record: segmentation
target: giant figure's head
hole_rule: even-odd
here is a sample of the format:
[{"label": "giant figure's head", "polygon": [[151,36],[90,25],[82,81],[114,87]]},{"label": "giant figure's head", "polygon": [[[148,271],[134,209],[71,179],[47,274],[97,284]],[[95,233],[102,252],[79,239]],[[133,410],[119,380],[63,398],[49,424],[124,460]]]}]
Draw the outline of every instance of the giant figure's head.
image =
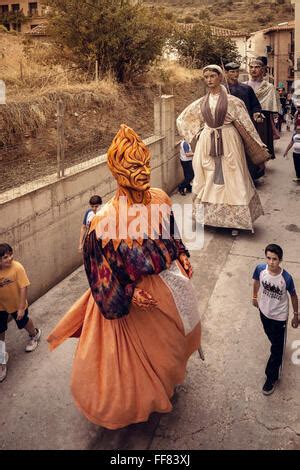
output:
[{"label": "giant figure's head", "polygon": [[263,61],[259,59],[252,59],[249,64],[249,72],[252,80],[256,81],[263,80],[265,73],[265,65]]},{"label": "giant figure's head", "polygon": [[219,87],[223,80],[223,71],[221,67],[215,64],[213,64],[207,66],[203,68],[203,75],[205,83],[210,91],[218,87]]},{"label": "giant figure's head", "polygon": [[129,127],[124,124],[122,124],[111,145],[108,151],[107,156],[108,165],[119,186],[131,190],[138,192],[146,192],[150,187],[150,155],[149,150],[137,134]]},{"label": "giant figure's head", "polygon": [[239,64],[235,62],[231,62],[227,64],[226,64],[224,68],[225,68],[227,81],[229,85],[234,85],[238,84],[239,75],[240,71],[240,64]]}]

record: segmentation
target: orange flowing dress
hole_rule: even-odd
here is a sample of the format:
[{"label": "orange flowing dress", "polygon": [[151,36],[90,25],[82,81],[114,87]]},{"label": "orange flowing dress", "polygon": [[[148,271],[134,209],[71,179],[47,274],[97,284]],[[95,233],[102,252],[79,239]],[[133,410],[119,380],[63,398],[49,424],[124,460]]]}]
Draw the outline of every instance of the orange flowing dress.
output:
[{"label": "orange flowing dress", "polygon": [[[134,285],[150,293],[158,303],[144,310],[130,302],[127,314],[118,318],[110,319],[103,315],[95,298],[92,286],[72,307],[56,326],[48,338],[51,351],[70,337],[79,337],[72,368],[71,389],[76,405],[89,421],[109,429],[117,429],[135,423],[147,421],[152,412],[166,413],[172,409],[171,399],[176,385],[184,381],[187,362],[192,353],[200,347],[201,328],[195,293],[192,285],[180,263],[174,256],[166,261],[166,268],[157,274],[141,276]],[[161,190],[151,190],[152,198],[151,203],[170,203],[168,196]],[[101,215],[94,218],[89,234],[94,234]],[[136,246],[133,242],[131,250]]]}]

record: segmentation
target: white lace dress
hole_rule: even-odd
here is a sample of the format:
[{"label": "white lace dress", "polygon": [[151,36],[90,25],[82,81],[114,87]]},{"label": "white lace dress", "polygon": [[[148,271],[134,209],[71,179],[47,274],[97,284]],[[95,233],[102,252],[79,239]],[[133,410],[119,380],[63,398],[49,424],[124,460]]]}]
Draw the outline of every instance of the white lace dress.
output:
[{"label": "white lace dress", "polygon": [[[228,95],[228,110],[222,129],[224,153],[222,157],[222,168],[224,179],[224,185],[214,184],[215,160],[210,156],[211,142],[211,133],[214,132],[217,140],[217,131],[209,127],[204,121],[201,109],[202,98],[194,102],[185,109],[177,119],[178,132],[190,143],[202,128],[196,147],[193,162],[195,176],[193,184],[193,192],[196,196],[196,204],[200,204],[204,210],[204,218],[203,223],[210,226],[252,230],[254,221],[263,213],[262,205],[249,173],[246,160],[243,141],[232,122],[236,119],[240,120],[254,139],[263,145],[249,116],[243,102],[238,98]],[[219,97],[219,95],[211,95],[209,101],[212,114],[214,115]]]}]

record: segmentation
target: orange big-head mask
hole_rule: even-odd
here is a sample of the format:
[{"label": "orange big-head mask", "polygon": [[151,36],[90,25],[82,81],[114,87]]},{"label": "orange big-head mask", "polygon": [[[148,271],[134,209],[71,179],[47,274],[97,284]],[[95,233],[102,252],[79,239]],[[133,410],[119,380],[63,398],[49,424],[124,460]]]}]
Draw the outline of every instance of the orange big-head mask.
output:
[{"label": "orange big-head mask", "polygon": [[137,134],[129,127],[124,124],[122,124],[109,149],[107,155],[107,159],[108,165],[119,186],[131,190],[139,192],[146,192],[150,187],[150,155],[149,150]]}]

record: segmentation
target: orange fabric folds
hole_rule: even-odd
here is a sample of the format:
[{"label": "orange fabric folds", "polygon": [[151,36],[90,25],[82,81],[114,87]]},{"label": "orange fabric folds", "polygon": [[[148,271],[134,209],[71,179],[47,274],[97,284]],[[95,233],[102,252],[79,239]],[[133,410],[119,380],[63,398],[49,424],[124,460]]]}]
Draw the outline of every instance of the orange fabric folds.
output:
[{"label": "orange fabric folds", "polygon": [[184,379],[187,360],[200,346],[200,321],[189,334],[185,335],[183,324],[172,295],[171,291],[159,275],[145,276],[138,286],[146,290],[159,302],[154,308],[140,309],[132,304],[128,315],[116,320],[107,320],[100,312],[89,290],[79,299],[51,333],[48,339],[52,350],[65,340],[80,331],[80,336],[73,363],[71,387],[74,399],[81,412],[92,422],[110,429],[121,428],[133,423],[146,421],[152,412],[169,412],[172,408],[170,400],[174,392],[174,386],[181,383]]}]

